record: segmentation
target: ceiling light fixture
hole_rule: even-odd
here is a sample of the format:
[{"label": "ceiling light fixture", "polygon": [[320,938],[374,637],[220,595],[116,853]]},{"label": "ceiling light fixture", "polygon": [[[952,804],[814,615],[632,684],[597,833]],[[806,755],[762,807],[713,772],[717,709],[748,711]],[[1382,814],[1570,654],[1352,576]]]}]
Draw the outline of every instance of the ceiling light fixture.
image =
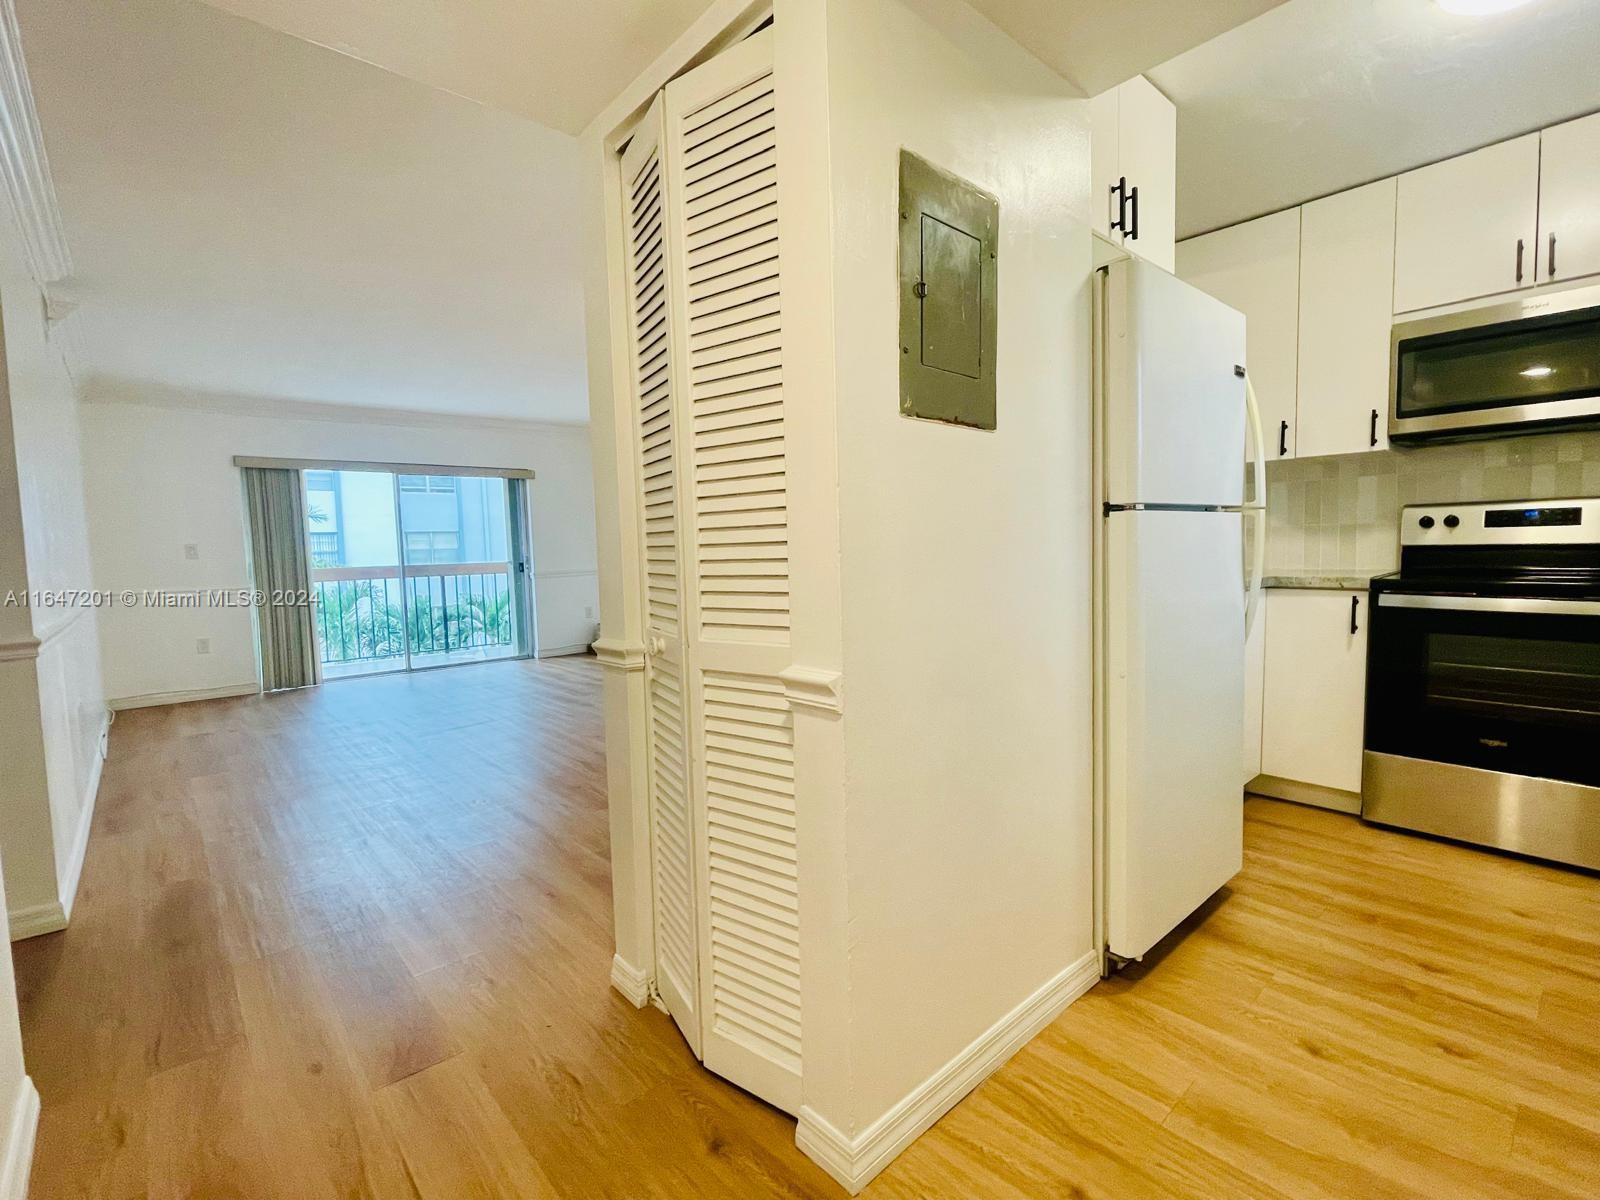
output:
[{"label": "ceiling light fixture", "polygon": [[1455,15],[1470,16],[1488,16],[1515,9],[1532,1],[1530,0],[1436,0],[1437,4],[1446,11]]},{"label": "ceiling light fixture", "polygon": [[1542,379],[1548,377],[1554,373],[1554,368],[1547,365],[1534,365],[1520,372],[1522,376],[1532,379]]}]

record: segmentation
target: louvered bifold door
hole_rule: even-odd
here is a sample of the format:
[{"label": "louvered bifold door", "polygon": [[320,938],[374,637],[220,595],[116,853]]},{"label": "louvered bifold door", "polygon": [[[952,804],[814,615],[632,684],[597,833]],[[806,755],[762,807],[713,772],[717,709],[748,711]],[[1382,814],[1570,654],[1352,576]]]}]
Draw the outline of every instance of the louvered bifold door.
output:
[{"label": "louvered bifold door", "polygon": [[671,299],[668,286],[668,211],[662,145],[662,101],[659,97],[622,154],[622,177],[636,449],[640,500],[643,606],[646,625],[649,787],[656,988],[697,1055],[701,1044],[697,860],[687,699],[683,593],[681,512]]},{"label": "louvered bifold door", "polygon": [[670,242],[676,347],[684,383],[680,445],[686,526],[684,616],[691,669],[688,688],[697,825],[703,1060],[708,1067],[788,1112],[799,1108],[802,1041],[799,982],[796,829],[792,716],[778,675],[790,664],[788,535],[774,89],[770,31],[753,36],[671,83],[666,92],[667,163],[674,236]]}]

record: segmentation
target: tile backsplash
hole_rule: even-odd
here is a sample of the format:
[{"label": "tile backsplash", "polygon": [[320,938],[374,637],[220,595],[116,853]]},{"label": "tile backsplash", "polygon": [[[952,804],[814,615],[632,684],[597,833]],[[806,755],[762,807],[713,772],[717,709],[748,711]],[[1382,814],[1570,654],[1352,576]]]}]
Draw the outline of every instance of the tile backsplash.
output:
[{"label": "tile backsplash", "polygon": [[1267,574],[1313,571],[1332,573],[1380,573],[1398,565],[1398,520],[1400,507],[1410,504],[1600,496],[1600,430],[1444,444],[1349,455],[1270,462],[1267,466],[1268,521]]}]

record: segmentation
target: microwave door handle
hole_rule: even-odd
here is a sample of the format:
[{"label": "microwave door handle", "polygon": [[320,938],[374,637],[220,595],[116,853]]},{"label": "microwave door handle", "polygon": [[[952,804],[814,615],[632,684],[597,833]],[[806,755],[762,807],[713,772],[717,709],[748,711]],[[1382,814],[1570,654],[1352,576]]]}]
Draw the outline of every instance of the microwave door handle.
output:
[{"label": "microwave door handle", "polygon": [[1600,600],[1521,597],[1469,596],[1383,592],[1377,599],[1378,607],[1418,609],[1438,611],[1510,614],[1595,616],[1600,616]]}]

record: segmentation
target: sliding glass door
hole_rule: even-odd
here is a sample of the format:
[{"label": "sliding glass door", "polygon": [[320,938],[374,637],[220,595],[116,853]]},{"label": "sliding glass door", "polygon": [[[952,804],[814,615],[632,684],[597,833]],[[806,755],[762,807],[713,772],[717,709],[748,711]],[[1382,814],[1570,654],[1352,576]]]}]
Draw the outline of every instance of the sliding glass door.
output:
[{"label": "sliding glass door", "polygon": [[393,473],[367,470],[309,470],[305,472],[307,530],[324,678],[457,664],[526,655],[532,650],[522,532],[524,505],[522,482],[494,476]]},{"label": "sliding glass door", "polygon": [[519,578],[513,557],[507,481],[498,477],[400,475],[396,477],[413,666],[430,666],[516,656],[521,652],[514,592]]},{"label": "sliding glass door", "polygon": [[315,622],[324,679],[404,669],[407,665],[407,646],[394,495],[394,477],[386,471],[318,470],[303,472],[311,583],[316,603]]}]

